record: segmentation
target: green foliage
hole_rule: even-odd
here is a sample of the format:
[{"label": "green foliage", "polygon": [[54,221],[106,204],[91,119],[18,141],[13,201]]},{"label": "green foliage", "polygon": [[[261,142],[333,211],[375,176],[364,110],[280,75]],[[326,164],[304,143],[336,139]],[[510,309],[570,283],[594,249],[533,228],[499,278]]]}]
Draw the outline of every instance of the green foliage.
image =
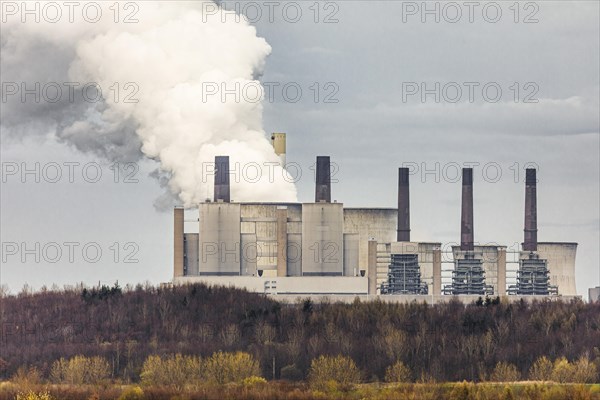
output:
[{"label": "green foliage", "polygon": [[410,370],[402,361],[397,361],[396,363],[390,366],[386,370],[385,377],[385,381],[390,383],[395,382],[410,382],[412,379],[412,375]]},{"label": "green foliage", "polygon": [[162,357],[155,355],[149,356],[144,362],[140,376],[142,384],[146,386],[160,386],[173,387],[181,389],[188,385],[194,385],[199,383],[201,379],[201,361],[199,357],[177,354]]},{"label": "green foliage", "polygon": [[356,383],[359,383],[361,379],[360,372],[354,361],[349,357],[340,355],[332,357],[324,355],[312,360],[308,377],[310,385],[319,390],[331,390],[333,386],[339,386],[341,389],[346,390]]},{"label": "green foliage", "polygon": [[303,380],[304,376],[301,370],[294,365],[288,365],[286,366],[285,366],[281,369],[280,374],[281,379],[291,381],[299,381]]},{"label": "green foliage", "polygon": [[213,383],[222,384],[241,381],[246,378],[254,376],[260,376],[260,367],[258,361],[251,355],[245,352],[227,353],[218,351],[204,361],[203,366],[203,371],[206,381]]},{"label": "green foliage", "polygon": [[520,374],[515,365],[503,362],[498,362],[493,372],[490,377],[491,381],[498,382],[511,382],[518,381],[520,377]]},{"label": "green foliage", "polygon": [[535,381],[547,381],[552,379],[553,365],[551,361],[547,357],[543,356],[535,361],[531,367],[529,371],[529,379]]},{"label": "green foliage", "polygon": [[144,398],[144,393],[142,389],[138,386],[133,386],[135,387],[129,387],[124,390],[119,397],[118,400],[143,400]]},{"label": "green foliage", "polygon": [[110,376],[111,370],[107,361],[101,357],[87,357],[80,355],[67,359],[62,358],[55,361],[52,366],[50,375],[52,380],[56,383],[80,384],[89,384],[96,385],[107,381]]}]

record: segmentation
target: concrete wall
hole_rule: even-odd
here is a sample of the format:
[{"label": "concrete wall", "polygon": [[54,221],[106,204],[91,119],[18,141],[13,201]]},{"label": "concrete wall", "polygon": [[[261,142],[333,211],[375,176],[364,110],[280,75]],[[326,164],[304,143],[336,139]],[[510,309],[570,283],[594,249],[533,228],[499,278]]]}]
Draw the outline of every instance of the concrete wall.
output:
[{"label": "concrete wall", "polygon": [[275,294],[300,295],[321,294],[352,295],[366,295],[368,290],[368,281],[367,277],[331,277],[327,276],[303,277],[257,277],[239,276],[235,277],[231,276],[188,276],[174,278],[173,283],[178,284],[201,283],[212,285],[227,286],[245,289],[253,292]]},{"label": "concrete wall", "polygon": [[287,208],[287,276],[302,276],[302,204],[289,205],[288,203]]},{"label": "concrete wall", "polygon": [[577,243],[538,242],[538,253],[541,259],[546,259],[550,275],[550,284],[558,286],[559,295],[577,295],[575,276],[575,266]]},{"label": "concrete wall", "polygon": [[358,262],[359,256],[359,235],[354,233],[344,233],[343,237],[344,257],[343,261],[344,269],[343,276],[360,276],[360,271]]},{"label": "concrete wall", "polygon": [[218,203],[203,203],[199,205],[199,220],[200,224],[199,237],[199,249],[200,253],[199,274],[224,275],[240,275],[241,271],[240,252],[241,243],[240,220],[240,203]]},{"label": "concrete wall", "polygon": [[588,292],[589,296],[589,301],[592,302],[600,301],[600,287],[596,287],[594,288],[590,288]]},{"label": "concrete wall", "polygon": [[277,267],[277,276],[287,276],[287,207],[277,207],[277,225],[276,229],[277,237],[277,253],[276,257]]},{"label": "concrete wall", "polygon": [[340,203],[325,203],[308,203],[302,204],[302,271],[303,275],[343,275],[343,205]]},{"label": "concrete wall", "polygon": [[358,233],[359,237],[359,269],[367,270],[368,264],[368,241],[372,238],[379,242],[383,242],[387,243],[396,241],[397,229],[397,209],[393,208],[344,208],[344,233]]},{"label": "concrete wall", "polygon": [[248,276],[257,276],[257,269],[256,258],[257,260],[256,233],[247,233],[241,232],[241,252],[240,256],[241,268],[241,274]]},{"label": "concrete wall", "polygon": [[185,275],[198,275],[199,271],[199,253],[198,249],[199,243],[199,235],[196,233],[184,233],[184,269]]},{"label": "concrete wall", "polygon": [[[275,300],[290,304],[309,298],[315,303],[328,302],[332,302],[351,303],[357,300],[366,302],[371,301],[381,301],[387,303],[424,303],[432,305],[437,304],[447,303],[451,301],[458,301],[464,304],[471,304],[477,301],[481,296],[473,295],[449,296],[451,295],[353,295],[343,295],[339,294],[333,295],[303,295],[305,296],[282,294],[268,296]],[[522,299],[527,302],[540,301],[539,296],[500,296],[502,302],[513,303],[519,302]],[[569,302],[574,299],[581,300],[581,296],[561,296],[559,297],[548,297],[547,299],[551,301],[556,301]]]},{"label": "concrete wall", "polygon": [[[178,285],[198,283],[239,288],[254,292],[267,294],[275,300],[290,303],[295,303],[300,299],[311,298],[314,302],[330,301],[351,303],[358,298],[362,301],[371,301],[376,300],[395,303],[406,303],[415,302],[432,304],[445,303],[453,300],[457,300],[467,304],[477,301],[481,296],[472,295],[456,296],[432,295],[376,295],[368,294],[368,277],[271,277],[273,278],[218,276],[185,276],[173,278],[173,284]],[[541,300],[539,296],[501,296],[501,301],[510,302],[517,302],[523,299],[528,302]],[[547,299],[557,301],[569,301],[576,298],[580,299],[580,296],[556,296]]]}]

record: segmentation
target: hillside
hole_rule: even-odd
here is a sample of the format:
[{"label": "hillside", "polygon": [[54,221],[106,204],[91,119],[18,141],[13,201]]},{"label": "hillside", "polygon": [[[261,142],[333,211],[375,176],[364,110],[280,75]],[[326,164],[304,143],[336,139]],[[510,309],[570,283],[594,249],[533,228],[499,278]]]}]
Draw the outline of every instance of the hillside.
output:
[{"label": "hillside", "polygon": [[391,304],[357,301],[352,304],[314,304],[307,300],[299,300],[295,305],[284,305],[260,295],[229,288],[195,285],[169,288],[141,287],[122,289],[118,287],[41,292],[2,297],[0,306],[2,346],[0,352],[1,378],[9,379],[22,366],[37,368],[43,377],[48,377],[54,360],[80,355],[104,357],[110,365],[112,379],[137,382],[143,363],[149,355],[165,355],[178,353],[206,357],[217,351],[243,351],[251,354],[259,361],[263,377],[280,379],[283,366],[297,371],[299,379],[307,375],[312,360],[321,355],[343,354],[353,358],[365,381],[383,380],[386,368],[400,359],[408,367],[412,380],[456,381],[489,379],[500,361],[514,365],[522,379],[526,379],[533,362],[543,355],[552,361],[564,357],[572,363],[584,356],[600,367],[600,304],[549,302],[505,304],[495,301],[486,301],[466,306],[456,302],[433,306],[421,304]]}]

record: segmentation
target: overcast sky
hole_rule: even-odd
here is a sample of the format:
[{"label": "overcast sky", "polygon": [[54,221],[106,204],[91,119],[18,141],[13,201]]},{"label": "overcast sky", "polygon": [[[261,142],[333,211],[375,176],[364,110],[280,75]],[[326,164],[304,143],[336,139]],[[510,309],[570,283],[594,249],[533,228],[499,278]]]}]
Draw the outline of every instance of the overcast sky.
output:
[{"label": "overcast sky", "polygon": [[[538,166],[538,237],[540,241],[577,242],[576,284],[578,292],[587,298],[587,288],[600,285],[600,228],[599,3],[594,1],[520,3],[517,16],[512,2],[482,3],[474,9],[470,23],[468,7],[461,6],[462,18],[453,24],[457,9],[443,8],[444,3],[428,2],[428,8],[440,7],[440,22],[431,14],[420,15],[421,2],[375,1],[320,2],[317,16],[313,2],[283,2],[273,10],[273,21],[268,21],[269,6],[257,1],[263,16],[253,23],[272,48],[260,81],[272,86],[272,98],[264,102],[264,131],[287,132],[287,161],[299,163],[304,173],[297,183],[299,201],[309,202],[315,197],[311,168],[317,155],[329,155],[338,167],[332,197],[350,207],[396,207],[397,168],[404,164],[420,168],[411,176],[412,240],[454,243],[460,239],[460,181],[454,179],[457,167],[474,161],[475,242],[498,243],[516,251],[523,238],[524,168],[530,162]],[[122,170],[116,180],[109,162],[92,153],[85,154],[55,139],[51,129],[40,125],[38,135],[10,135],[3,121],[1,154],[3,169],[54,165],[73,162],[73,183],[64,176],[57,184],[28,175],[25,183],[17,174],[4,176],[1,194],[1,231],[4,250],[0,280],[17,293],[25,283],[37,288],[43,285],[83,283],[112,283],[165,282],[171,278],[173,252],[172,211],[159,211],[154,205],[165,204],[164,191],[157,179],[149,175],[158,168],[155,161],[134,159],[139,169]],[[31,254],[22,262],[23,246],[34,248],[36,243],[47,250],[38,263]],[[65,242],[75,242],[72,263],[67,252],[53,264],[55,242],[66,252]],[[98,162],[103,176],[95,184],[92,180]],[[15,242],[19,248],[16,256],[5,252]],[[40,60],[32,56],[33,65],[22,65],[22,69],[36,68]],[[226,8],[234,9],[246,3],[224,2]],[[103,250],[99,261],[93,262],[95,248]],[[296,88],[303,90],[300,100],[293,102]],[[123,183],[128,172],[137,182]],[[303,12],[297,23],[295,11],[299,8]],[[420,89],[430,90],[423,100]],[[499,8],[503,14],[493,23]],[[87,243],[87,259],[81,254]],[[10,80],[3,71],[2,82]],[[198,218],[191,211],[186,218]],[[503,95],[495,100],[498,88]]]}]

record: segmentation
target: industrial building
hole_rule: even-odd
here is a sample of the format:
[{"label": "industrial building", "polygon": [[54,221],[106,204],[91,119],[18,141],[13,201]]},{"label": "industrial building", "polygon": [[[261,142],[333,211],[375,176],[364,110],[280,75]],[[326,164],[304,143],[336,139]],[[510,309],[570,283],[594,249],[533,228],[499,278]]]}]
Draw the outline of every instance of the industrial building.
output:
[{"label": "industrial building", "polygon": [[[400,168],[398,178],[398,208],[345,208],[342,203],[331,202],[331,180],[330,157],[317,156],[315,183],[315,201],[311,203],[232,202],[230,196],[229,159],[226,155],[215,159],[214,198],[198,205],[198,218],[184,223],[184,208],[174,208],[174,284],[197,282],[238,287],[290,300],[308,296],[319,297],[325,296],[347,301],[377,297],[385,301],[424,301],[432,303],[444,301],[453,295],[470,302],[473,296],[497,295],[512,298],[534,296],[576,296],[575,281],[575,263],[576,243],[537,243],[536,170],[527,170],[526,189],[525,238],[519,257],[516,284],[507,286],[507,246],[477,245],[474,239],[473,202],[473,170],[468,168],[463,169],[461,227],[461,244],[452,248],[452,278],[442,287],[442,244],[438,242],[414,242],[410,236],[410,213],[409,168]],[[276,153],[285,166],[285,133],[275,133],[270,137]],[[197,226],[197,234],[183,228],[191,223]]]},{"label": "industrial building", "polygon": [[594,288],[590,288],[588,291],[589,298],[589,302],[596,302],[600,301],[600,286]]}]

